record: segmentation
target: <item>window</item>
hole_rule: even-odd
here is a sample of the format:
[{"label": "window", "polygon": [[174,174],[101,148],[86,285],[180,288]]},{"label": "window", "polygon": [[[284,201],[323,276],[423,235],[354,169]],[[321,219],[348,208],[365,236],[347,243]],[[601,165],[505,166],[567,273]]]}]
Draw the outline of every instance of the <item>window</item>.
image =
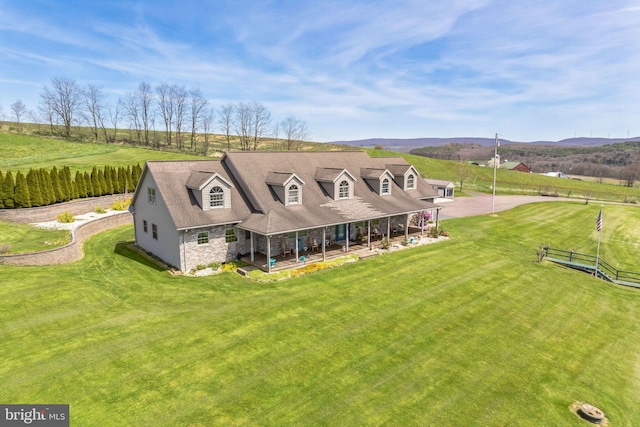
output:
[{"label": "window", "polygon": [[446,197],[453,197],[453,189],[451,188],[447,188],[446,191]]},{"label": "window", "polygon": [[154,188],[148,187],[148,203],[153,204],[157,203],[156,202],[156,189]]},{"label": "window", "polygon": [[237,241],[237,237],[236,228],[229,228],[225,230],[225,242],[228,243],[236,242]]},{"label": "window", "polygon": [[209,237],[208,232],[202,232],[197,234],[197,244],[199,245],[208,244],[209,242]]},{"label": "window", "polygon": [[210,207],[224,207],[224,191],[221,187],[217,186],[216,186],[211,189],[210,194]]},{"label": "window", "polygon": [[381,194],[389,194],[390,190],[389,187],[389,181],[386,177],[382,182],[381,190]]},{"label": "window", "polygon": [[414,189],[415,187],[415,178],[413,174],[410,174],[407,178],[407,189]]},{"label": "window", "polygon": [[157,224],[152,224],[152,235],[153,239],[158,240]]},{"label": "window", "polygon": [[349,198],[349,185],[348,181],[344,180],[339,185],[339,197],[337,198],[342,199]]},{"label": "window", "polygon": [[148,233],[148,225],[147,220],[143,220],[143,231],[146,233]]},{"label": "window", "polygon": [[298,204],[299,202],[299,190],[298,186],[294,184],[289,187],[288,192],[288,203],[291,204]]},{"label": "window", "polygon": [[[298,232],[298,237],[306,237],[307,235],[307,230],[302,230]],[[295,239],[296,235],[296,233],[294,232],[289,232],[287,236],[291,239]]]}]

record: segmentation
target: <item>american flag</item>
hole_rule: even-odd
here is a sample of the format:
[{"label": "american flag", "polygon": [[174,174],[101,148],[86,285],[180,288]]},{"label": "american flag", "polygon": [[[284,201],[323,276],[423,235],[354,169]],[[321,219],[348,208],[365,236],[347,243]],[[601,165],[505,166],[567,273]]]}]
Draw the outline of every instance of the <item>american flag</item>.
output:
[{"label": "american flag", "polygon": [[602,212],[602,208],[601,206],[599,214],[596,221],[597,230],[599,233],[602,229],[603,223]]}]

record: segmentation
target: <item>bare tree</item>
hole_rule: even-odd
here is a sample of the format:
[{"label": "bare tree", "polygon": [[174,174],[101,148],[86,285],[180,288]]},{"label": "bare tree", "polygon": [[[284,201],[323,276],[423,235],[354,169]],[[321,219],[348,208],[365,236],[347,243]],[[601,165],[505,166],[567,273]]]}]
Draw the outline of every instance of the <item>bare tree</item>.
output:
[{"label": "bare tree", "polygon": [[175,127],[176,143],[179,149],[183,150],[182,137],[182,130],[187,118],[187,101],[188,93],[184,86],[172,85],[170,93],[171,93],[170,100],[174,105],[175,117]]},{"label": "bare tree", "polygon": [[230,145],[231,133],[233,125],[234,119],[234,105],[230,103],[220,108],[218,112],[218,116],[219,118],[218,122],[220,129],[226,137],[227,143],[227,149],[229,152],[231,148]]},{"label": "bare tree", "polygon": [[123,102],[119,99],[115,106],[116,107],[108,106],[107,108],[109,115],[110,122],[112,129],[112,134],[109,136],[107,133],[107,142],[117,142],[117,133],[118,125],[123,107]]},{"label": "bare tree", "polygon": [[299,143],[308,138],[308,130],[306,122],[295,117],[289,116],[280,123],[288,151],[295,150],[298,148]]},{"label": "bare tree", "polygon": [[254,127],[253,122],[254,116],[250,104],[238,103],[234,108],[233,127],[237,136],[238,136],[241,150],[249,151]]},{"label": "bare tree", "polygon": [[460,159],[457,165],[457,169],[460,186],[459,187],[459,191],[461,192],[463,191],[463,187],[465,180],[469,177],[471,170],[471,166],[468,162]]},{"label": "bare tree", "polygon": [[14,117],[16,120],[19,133],[22,131],[22,119],[27,113],[27,108],[25,104],[20,100],[15,101],[10,107]]},{"label": "bare tree", "polygon": [[256,151],[259,143],[266,134],[269,126],[271,122],[271,114],[267,108],[263,105],[257,102],[252,102],[251,108],[253,115],[253,150]]},{"label": "bare tree", "polygon": [[[87,121],[89,124],[95,141],[98,141],[98,130],[102,128],[103,132],[105,128],[103,115],[104,105],[104,96],[100,88],[90,84],[81,92],[83,93],[85,108],[88,114]],[[105,143],[106,139],[106,133],[105,136]]]},{"label": "bare tree", "polygon": [[165,126],[166,139],[167,145],[171,146],[174,116],[174,103],[172,99],[172,89],[170,85],[164,83],[156,87],[157,107]]},{"label": "bare tree", "polygon": [[53,112],[62,122],[65,128],[65,137],[71,137],[71,127],[80,112],[81,106],[81,91],[74,80],[61,77],[55,77],[51,79],[51,88],[45,86],[41,95],[42,101],[47,105],[47,109]]},{"label": "bare tree", "polygon": [[214,113],[213,110],[205,112],[205,108],[208,102],[203,96],[200,89],[194,88],[189,91],[189,100],[191,124],[191,129],[190,148],[193,150],[196,143],[196,134],[197,130],[200,126],[202,121],[206,119],[208,113],[211,117]]},{"label": "bare tree", "polygon": [[129,121],[129,129],[133,128],[135,130],[138,144],[141,142],[142,137],[141,116],[140,105],[138,101],[138,98],[135,92],[128,92],[125,96],[122,106]]},{"label": "bare tree", "polygon": [[633,163],[628,165],[622,170],[621,177],[625,182],[627,187],[633,187],[635,182],[640,176],[640,163]]},{"label": "bare tree", "polygon": [[149,133],[150,129],[150,121],[153,114],[152,106],[153,100],[153,93],[150,84],[145,82],[141,82],[138,87],[137,91],[135,93],[138,103],[141,122],[143,130],[144,139],[144,143],[147,147],[150,143]]},{"label": "bare tree", "polygon": [[273,140],[274,138],[273,146],[273,150],[276,151],[279,139],[280,129],[280,123],[278,122],[276,122],[273,129]]},{"label": "bare tree", "polygon": [[[58,119],[54,111],[50,102],[46,98],[42,97],[41,98],[38,108],[41,114],[46,120],[50,125],[50,131],[52,135],[57,133],[57,129]],[[55,120],[55,125],[53,124]]]},{"label": "bare tree", "polygon": [[202,127],[204,139],[201,149],[201,153],[203,156],[207,156],[209,148],[210,140],[210,135],[214,121],[215,114],[215,110],[212,108],[203,108],[200,112],[201,120],[200,120]]}]

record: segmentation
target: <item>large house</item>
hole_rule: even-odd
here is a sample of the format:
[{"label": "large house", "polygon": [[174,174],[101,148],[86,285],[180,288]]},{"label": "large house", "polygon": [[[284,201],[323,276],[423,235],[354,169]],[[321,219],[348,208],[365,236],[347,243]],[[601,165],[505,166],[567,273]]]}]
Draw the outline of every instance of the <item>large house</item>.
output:
[{"label": "large house", "polygon": [[436,190],[422,179],[414,167],[399,157],[374,158],[363,152],[229,152],[218,161],[147,161],[129,207],[134,218],[135,244],[184,272],[215,261],[224,262],[243,256],[252,261],[265,260],[261,267],[270,270],[275,256],[287,254],[299,261],[305,250],[323,255],[331,245],[340,245],[343,250],[349,250],[349,244],[371,245],[372,240],[395,233],[408,235],[410,227],[425,227],[417,218],[424,218],[427,210],[436,220],[440,207],[432,203],[438,195]]}]

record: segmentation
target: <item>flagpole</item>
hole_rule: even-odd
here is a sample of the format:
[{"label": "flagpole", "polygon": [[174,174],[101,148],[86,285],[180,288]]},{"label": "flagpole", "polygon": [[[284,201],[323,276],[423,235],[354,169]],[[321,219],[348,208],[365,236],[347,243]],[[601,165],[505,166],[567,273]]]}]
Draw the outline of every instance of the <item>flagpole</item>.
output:
[{"label": "flagpole", "polygon": [[495,139],[494,160],[494,168],[492,194],[492,214],[495,213],[495,202],[496,182],[497,160],[497,149],[499,145],[498,135],[496,132]]},{"label": "flagpole", "polygon": [[595,269],[595,273],[596,279],[598,276],[599,257],[600,247],[600,241],[602,225],[602,206],[601,204],[600,211],[598,218],[596,222],[597,226],[598,236],[597,251]]}]

